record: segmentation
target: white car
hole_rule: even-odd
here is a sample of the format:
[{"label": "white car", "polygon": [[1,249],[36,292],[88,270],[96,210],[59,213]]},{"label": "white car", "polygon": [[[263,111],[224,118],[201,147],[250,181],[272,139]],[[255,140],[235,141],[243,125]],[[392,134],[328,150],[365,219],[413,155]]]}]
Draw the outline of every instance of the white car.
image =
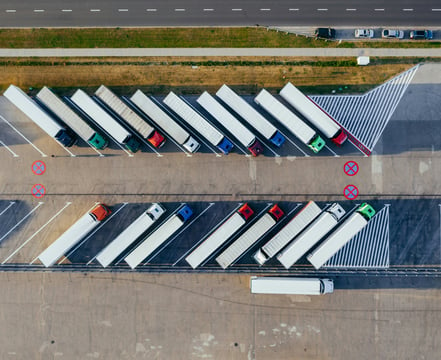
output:
[{"label": "white car", "polygon": [[401,30],[384,29],[382,32],[382,38],[394,38],[403,39],[404,37],[404,32]]},{"label": "white car", "polygon": [[374,33],[373,29],[356,29],[355,32],[355,37],[358,38],[372,38],[374,37]]}]

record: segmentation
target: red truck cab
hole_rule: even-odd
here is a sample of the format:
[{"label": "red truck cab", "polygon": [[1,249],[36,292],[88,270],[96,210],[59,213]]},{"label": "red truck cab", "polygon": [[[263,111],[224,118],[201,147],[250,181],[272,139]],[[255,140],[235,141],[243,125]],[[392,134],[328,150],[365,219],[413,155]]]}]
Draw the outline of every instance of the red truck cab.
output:
[{"label": "red truck cab", "polygon": [[274,219],[276,222],[280,220],[284,215],[284,213],[277,204],[273,206],[268,212]]},{"label": "red truck cab", "polygon": [[254,213],[254,212],[249,206],[246,202],[242,207],[239,208],[238,213],[239,213],[243,216],[245,220],[248,220]]},{"label": "red truck cab", "polygon": [[165,142],[165,137],[158,132],[159,131],[154,131],[153,134],[148,140],[155,148],[159,148],[163,146]]},{"label": "red truck cab", "polygon": [[97,221],[101,221],[105,219],[107,216],[111,214],[111,211],[108,206],[107,206],[103,204],[98,204],[90,213]]}]

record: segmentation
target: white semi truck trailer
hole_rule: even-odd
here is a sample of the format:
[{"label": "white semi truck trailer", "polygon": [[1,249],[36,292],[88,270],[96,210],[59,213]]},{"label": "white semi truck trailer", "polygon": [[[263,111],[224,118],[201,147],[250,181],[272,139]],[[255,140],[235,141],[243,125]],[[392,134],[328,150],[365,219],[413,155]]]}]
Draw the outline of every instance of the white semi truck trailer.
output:
[{"label": "white semi truck trailer", "polygon": [[310,127],[302,120],[266,90],[262,89],[260,93],[255,97],[254,101],[261,106],[277,120],[281,123],[294,135],[314,152],[317,153],[325,146],[325,142],[317,133],[317,132]]},{"label": "white semi truck trailer", "polygon": [[258,277],[252,276],[250,282],[251,293],[258,294],[275,294],[298,295],[320,295],[330,293],[332,293],[334,289],[333,281],[330,279],[308,278],[275,277]]},{"label": "white semi truck trailer", "polygon": [[295,263],[337,225],[339,220],[345,215],[345,211],[339,204],[334,203],[320,215],[277,256],[278,259],[287,270]]},{"label": "white semi truck trailer", "polygon": [[308,261],[317,269],[319,269],[339,250],[367,225],[368,221],[375,215],[375,211],[373,207],[366,203],[364,203],[352,214],[327,238],[310,254],[307,257]]},{"label": "white semi truck trailer", "polygon": [[294,218],[293,218],[270,240],[260,249],[254,254],[254,260],[260,265],[262,265],[282,250],[287,245],[304,229],[321,213],[321,210],[315,202],[310,201],[298,212]]},{"label": "white semi truck trailer", "polygon": [[133,96],[129,100],[134,104],[156,124],[164,131],[175,141],[180,145],[182,145],[188,152],[193,153],[197,151],[200,147],[200,144],[184,129],[153,101],[140,90],[137,90]]},{"label": "white semi truck trailer", "polygon": [[280,92],[283,99],[284,99],[307,119],[311,123],[319,129],[326,137],[330,139],[336,144],[340,146],[347,140],[347,136],[343,130],[331,116],[327,113],[317,104],[290,83],[287,83]]}]

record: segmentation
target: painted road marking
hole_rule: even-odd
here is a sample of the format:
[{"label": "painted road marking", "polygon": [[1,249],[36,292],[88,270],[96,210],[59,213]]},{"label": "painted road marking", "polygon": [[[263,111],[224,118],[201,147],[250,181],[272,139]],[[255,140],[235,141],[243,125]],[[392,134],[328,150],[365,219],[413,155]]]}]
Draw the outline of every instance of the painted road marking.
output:
[{"label": "painted road marking", "polygon": [[352,200],[356,199],[359,194],[359,192],[358,188],[354,185],[347,185],[344,189],[344,195],[348,200]]},{"label": "painted road marking", "polygon": [[[10,13],[14,13],[17,11],[14,9],[7,9],[9,10],[5,10],[5,12]],[[432,10],[433,12],[433,9]]]},{"label": "painted road marking", "polygon": [[359,168],[358,164],[354,161],[349,161],[344,164],[344,170],[345,174],[349,176],[353,176],[357,174],[359,170]]},{"label": "painted road marking", "polygon": [[155,8],[149,8],[145,10],[148,12],[155,12],[158,10]]},{"label": "painted road marking", "polygon": [[382,8],[376,8],[378,9],[374,9],[374,11],[383,11],[386,9]]},{"label": "painted road marking", "polygon": [[0,141],[0,144],[4,147],[10,152],[12,153],[14,157],[19,157],[19,155],[18,155],[7,146],[4,142]]},{"label": "painted road marking", "polygon": [[328,145],[325,145],[325,148],[331,152],[335,157],[340,157],[340,155],[339,155],[332,150]]},{"label": "painted road marking", "polygon": [[240,8],[233,8],[232,11],[242,11],[242,9]]},{"label": "painted road marking", "polygon": [[99,12],[102,10],[100,9],[90,9],[90,12]]},{"label": "painted road marking", "polygon": [[37,13],[40,13],[46,11],[43,9],[34,9],[33,11]]},{"label": "painted road marking", "polygon": [[321,8],[317,9],[317,11],[328,11],[328,9],[326,8]]},{"label": "painted road marking", "polygon": [[41,184],[34,184],[31,190],[32,195],[36,198],[41,198],[45,195],[46,191],[45,187]]},{"label": "painted road marking", "polygon": [[178,8],[173,10],[176,12],[184,12],[187,10],[182,8]]},{"label": "painted road marking", "polygon": [[23,218],[16,224],[4,235],[0,238],[0,242],[5,238],[17,227],[28,217],[43,204],[45,203],[43,202],[39,202],[37,206],[33,209]]},{"label": "painted road marking", "polygon": [[[30,237],[21,245],[10,255],[0,264],[4,264],[9,260],[20,250],[31,240],[41,231],[52,221],[65,209],[71,204],[73,204],[70,202],[66,202],[66,205],[60,210],[50,219],[41,227]],[[37,258],[33,260],[30,264],[31,265],[38,257]]]},{"label": "painted road marking", "polygon": [[411,8],[404,8],[406,9],[402,9],[402,11],[412,11],[415,9]]},{"label": "painted road marking", "polygon": [[60,11],[65,12],[72,12],[72,9],[63,9]]},{"label": "painted road marking", "polygon": [[207,8],[203,9],[203,11],[214,11],[214,9],[212,8]]},{"label": "painted road marking", "polygon": [[267,8],[261,8],[260,11],[271,11],[271,9]]},{"label": "painted road marking", "polygon": [[0,114],[0,118],[10,126],[14,130],[24,139],[42,155],[42,157],[47,157],[47,155],[45,154],[40,150],[28,139],[16,128],[8,121],[1,115]]},{"label": "painted road marking", "polygon": [[0,214],[0,216],[4,214],[11,206],[15,204],[15,202],[10,202],[10,203]]},{"label": "painted road marking", "polygon": [[126,9],[118,9],[118,12],[127,12],[130,10]]},{"label": "painted road marking", "polygon": [[352,8],[347,8],[346,11],[355,11],[358,9]]},{"label": "painted road marking", "polygon": [[34,162],[32,165],[32,172],[36,175],[40,175],[44,174],[46,170],[46,166],[44,162],[39,160],[35,161]]},{"label": "painted road marking", "polygon": [[299,11],[299,9],[297,8],[290,8],[287,10],[292,11]]}]

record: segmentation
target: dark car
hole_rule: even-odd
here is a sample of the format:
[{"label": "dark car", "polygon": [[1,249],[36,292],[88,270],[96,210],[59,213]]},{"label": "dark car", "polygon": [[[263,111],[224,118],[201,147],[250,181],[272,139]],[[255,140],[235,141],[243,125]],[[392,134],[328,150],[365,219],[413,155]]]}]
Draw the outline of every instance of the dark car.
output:
[{"label": "dark car", "polygon": [[315,37],[317,38],[330,39],[334,39],[336,35],[336,33],[335,29],[331,28],[317,28],[315,31]]},{"label": "dark car", "polygon": [[410,39],[412,39],[416,40],[420,39],[424,40],[425,39],[429,40],[433,38],[433,34],[431,30],[414,30],[410,31]]}]

